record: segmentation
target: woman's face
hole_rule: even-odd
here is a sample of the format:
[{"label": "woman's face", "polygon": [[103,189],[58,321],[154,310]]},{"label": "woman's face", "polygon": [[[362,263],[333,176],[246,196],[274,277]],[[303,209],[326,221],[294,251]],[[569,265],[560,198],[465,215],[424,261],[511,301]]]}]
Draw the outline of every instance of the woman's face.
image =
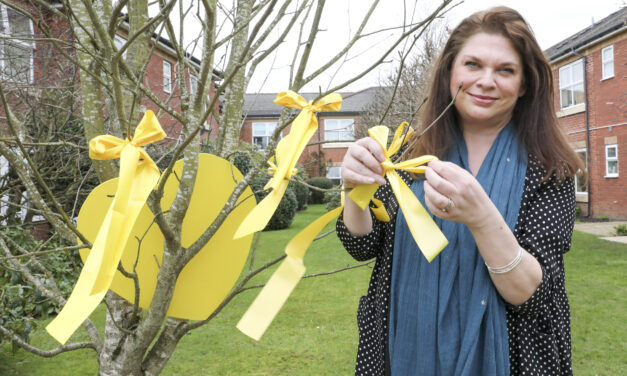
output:
[{"label": "woman's face", "polygon": [[524,90],[521,86],[523,66],[520,57],[506,38],[496,34],[478,33],[469,38],[453,61],[450,84],[451,95],[454,96],[460,84],[464,83],[458,95],[455,105],[460,117],[463,129],[470,127],[477,129],[502,128],[511,118],[517,99],[524,94]]}]

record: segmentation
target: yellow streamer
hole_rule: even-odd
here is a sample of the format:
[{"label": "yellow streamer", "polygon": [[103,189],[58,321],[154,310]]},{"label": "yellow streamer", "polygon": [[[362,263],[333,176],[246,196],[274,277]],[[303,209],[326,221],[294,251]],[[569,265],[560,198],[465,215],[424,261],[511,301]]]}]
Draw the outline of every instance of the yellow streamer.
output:
[{"label": "yellow streamer", "polygon": [[318,127],[318,123],[315,114],[316,112],[337,111],[341,108],[342,99],[340,95],[335,93],[327,95],[315,104],[311,101],[307,102],[304,98],[292,91],[278,93],[274,103],[291,108],[303,109],[292,123],[289,134],[279,142],[275,153],[276,165],[274,175],[263,189],[273,189],[253,210],[241,224],[234,236],[235,239],[263,230],[274,213],[280,202],[289,184],[289,179],[296,171],[295,166],[304,149]]},{"label": "yellow streamer", "polygon": [[[403,142],[397,142],[399,130],[389,148],[387,148],[389,128],[382,126],[377,126],[369,129],[369,135],[375,139],[383,149],[385,156],[385,160],[381,165],[407,221],[408,226],[413,237],[423,254],[429,262],[449,243],[429,214],[395,170],[402,170],[417,173],[425,173],[425,164],[433,160],[437,160],[437,157],[428,155],[395,164],[390,159],[400,148]],[[375,183],[370,185],[361,185],[352,190],[349,196],[354,201],[364,210],[379,186]]]},{"label": "yellow streamer", "polygon": [[[255,340],[259,340],[281,308],[304,274],[306,269],[303,261],[306,251],[318,233],[333,220],[339,216],[344,206],[344,197],[343,194],[341,206],[325,214],[309,225],[293,238],[286,247],[285,252],[287,256],[266,284],[237,325],[238,329]],[[403,137],[404,129],[409,124],[403,123],[397,129],[390,148],[386,150],[387,142],[387,127],[380,127],[386,130],[385,135],[378,131],[377,136],[384,136],[385,142],[383,149],[390,155],[396,154],[401,146],[411,138],[413,131],[410,127],[407,134]],[[371,209],[376,218],[381,221],[389,222],[390,218],[382,202],[372,197],[378,185],[376,183],[371,186],[359,186],[369,190],[373,187],[372,195],[368,197],[360,197],[361,201],[366,200],[363,210],[371,200],[373,204]],[[403,169],[418,172],[417,168],[410,163],[405,162],[400,164]],[[440,230],[436,226],[436,230],[441,234]],[[431,157],[426,159],[431,160],[436,157]],[[270,165],[273,171],[274,166]]]},{"label": "yellow streamer", "polygon": [[166,135],[152,111],[148,110],[137,127],[133,139],[123,140],[110,135],[97,136],[90,141],[90,158],[101,160],[120,158],[120,174],[116,194],[108,211],[76,284],[67,302],[61,312],[45,329],[58,341],[63,344],[100,303],[110,286],[122,254],[138,215],[148,196],[158,181],[160,174],[159,169],[141,146],[163,139]]}]

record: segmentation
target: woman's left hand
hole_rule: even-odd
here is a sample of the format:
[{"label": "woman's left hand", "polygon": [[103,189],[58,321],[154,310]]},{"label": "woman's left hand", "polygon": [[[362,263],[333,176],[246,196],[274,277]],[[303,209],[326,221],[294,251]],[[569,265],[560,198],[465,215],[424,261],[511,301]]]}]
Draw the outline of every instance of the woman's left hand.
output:
[{"label": "woman's left hand", "polygon": [[491,212],[495,208],[490,199],[478,182],[470,173],[452,162],[431,161],[425,173],[426,180],[424,184],[425,196],[425,202],[432,213],[441,218],[465,224],[471,229],[482,226],[489,217]]}]

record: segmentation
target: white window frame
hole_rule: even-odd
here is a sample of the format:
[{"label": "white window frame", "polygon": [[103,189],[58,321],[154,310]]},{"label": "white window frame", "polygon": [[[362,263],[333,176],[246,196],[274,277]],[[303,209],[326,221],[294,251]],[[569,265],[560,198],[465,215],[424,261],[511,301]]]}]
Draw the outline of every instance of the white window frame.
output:
[{"label": "white window frame", "polygon": [[[269,140],[277,126],[277,121],[258,121],[251,124],[251,144],[257,146],[260,150],[264,150],[268,144]],[[264,129],[263,133],[256,133],[255,126],[259,126],[264,125]],[[256,136],[262,139],[261,144],[257,144],[255,141]],[[265,142],[262,140],[265,139]]]},{"label": "white window frame", "polygon": [[341,166],[328,166],[330,167],[326,167],[326,176],[327,178],[335,181],[335,180],[339,181],[340,184],[342,184],[341,173]]},{"label": "white window frame", "polygon": [[332,142],[323,144],[323,147],[328,148],[344,148],[354,141],[354,126],[355,120],[352,118],[326,118],[324,121],[324,141],[344,141],[342,142]]},{"label": "white window frame", "polygon": [[[618,161],[618,149],[617,144],[612,144],[610,145],[605,145],[605,157],[606,173],[605,177],[608,178],[614,178],[619,176]],[[616,172],[614,173],[610,173],[609,170],[609,162],[616,162]],[[613,157],[609,157],[608,154],[609,149],[614,149],[615,151],[615,156]]]},{"label": "white window frame", "polygon": [[171,67],[171,63],[168,61],[164,59],[163,62],[163,91],[167,93],[171,93],[172,91],[172,80]]},{"label": "white window frame", "polygon": [[[579,86],[581,86],[581,90],[584,91],[585,96],[584,85],[583,58],[578,60],[566,65],[559,68],[559,81],[560,103],[560,108],[563,109],[571,108],[577,106],[585,104],[585,99],[581,102],[575,103],[575,93],[574,89]],[[565,107],[563,105],[563,90],[568,90],[570,98],[572,104]],[[581,81],[573,81],[573,72],[574,68],[581,69]]]},{"label": "white window frame", "polygon": [[[587,196],[588,192],[587,180],[586,183],[585,181],[586,191],[579,191],[578,188],[578,181],[579,179],[576,173],[574,176],[575,191],[577,195],[583,195]],[[584,164],[584,172],[587,172],[588,168],[587,163],[587,149],[585,148],[581,148],[579,149],[574,149],[575,153],[585,153],[585,156],[583,160]]]},{"label": "white window frame", "polygon": [[[601,53],[602,61],[602,80],[608,79],[614,77],[614,53],[613,44],[602,49]],[[611,57],[606,59],[606,54],[608,51]]]},{"label": "white window frame", "polygon": [[[119,51],[127,41],[126,39],[121,36],[116,34],[114,37],[114,44],[118,50]],[[126,59],[128,50],[128,47],[123,53],[122,57],[125,59]]]},{"label": "white window frame", "polygon": [[[4,39],[4,43],[12,44],[18,48],[22,48],[30,51],[30,58],[27,82],[17,81],[10,77],[6,76],[3,74],[5,67],[5,58],[1,56],[4,55],[2,45],[0,45],[0,78],[17,83],[30,84],[34,82],[34,41],[30,40],[26,41],[17,39],[10,39],[14,37],[12,34],[8,15],[7,6],[3,4],[0,4],[0,20],[3,24],[3,30],[0,34],[0,37],[8,39]],[[30,30],[30,38],[34,38],[34,33],[33,24],[31,20],[27,18]],[[17,11],[13,9],[11,10],[17,12]]]},{"label": "white window frame", "polygon": [[190,94],[194,95],[196,91],[198,86],[198,80],[196,76],[192,74],[190,74],[189,77],[189,83],[190,81],[189,90]]}]

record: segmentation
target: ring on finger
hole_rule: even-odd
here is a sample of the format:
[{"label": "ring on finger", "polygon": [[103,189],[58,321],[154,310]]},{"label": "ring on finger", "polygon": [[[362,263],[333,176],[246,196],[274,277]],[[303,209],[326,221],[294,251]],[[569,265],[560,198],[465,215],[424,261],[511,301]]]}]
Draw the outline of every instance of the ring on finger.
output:
[{"label": "ring on finger", "polygon": [[448,204],[443,208],[440,209],[444,212],[448,212],[451,209],[453,208],[454,204],[451,198],[450,197],[446,197],[448,198]]}]

